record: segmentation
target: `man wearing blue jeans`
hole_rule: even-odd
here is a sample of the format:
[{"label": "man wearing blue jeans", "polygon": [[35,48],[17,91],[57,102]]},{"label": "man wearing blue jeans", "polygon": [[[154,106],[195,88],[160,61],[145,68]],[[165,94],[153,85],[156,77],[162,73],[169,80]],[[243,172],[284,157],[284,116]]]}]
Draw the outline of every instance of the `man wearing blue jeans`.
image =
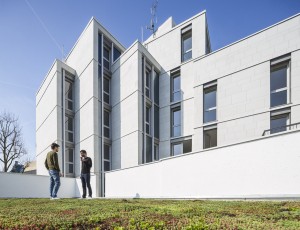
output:
[{"label": "man wearing blue jeans", "polygon": [[60,185],[60,176],[62,176],[62,173],[61,175],[59,165],[58,161],[58,157],[59,145],[55,143],[52,143],[51,146],[52,151],[50,151],[47,155],[45,162],[45,166],[49,172],[50,178],[50,199],[53,200],[60,199],[57,197],[57,193],[59,189]]},{"label": "man wearing blue jeans", "polygon": [[86,187],[88,188],[88,192],[89,194],[88,199],[91,199],[92,197],[92,191],[90,183],[90,170],[92,166],[92,162],[91,158],[87,157],[87,153],[86,150],[82,150],[80,151],[81,157],[81,180],[82,184],[83,192],[82,198],[86,198]]}]

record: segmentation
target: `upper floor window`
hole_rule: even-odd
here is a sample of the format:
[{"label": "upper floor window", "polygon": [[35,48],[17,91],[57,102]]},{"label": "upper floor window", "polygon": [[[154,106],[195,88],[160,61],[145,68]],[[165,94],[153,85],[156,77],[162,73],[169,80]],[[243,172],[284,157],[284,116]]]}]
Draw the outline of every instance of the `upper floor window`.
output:
[{"label": "upper floor window", "polygon": [[151,71],[152,70],[148,69],[146,71],[146,86],[145,84],[146,92],[146,96],[149,98],[151,98]]},{"label": "upper floor window", "polygon": [[285,57],[278,59],[274,61],[271,61],[270,87],[271,101],[271,107],[273,107],[283,105],[288,103],[289,101],[289,94],[290,62],[290,56],[285,56]]},{"label": "upper floor window", "polygon": [[172,156],[180,155],[181,154],[188,153],[192,151],[192,139],[187,139],[189,140],[185,140],[180,142],[173,143],[171,146],[172,154]]},{"label": "upper floor window", "polygon": [[104,160],[103,158],[104,162],[104,171],[110,171],[111,169],[111,146],[107,144],[104,144]]},{"label": "upper floor window", "polygon": [[203,148],[205,149],[207,148],[216,147],[217,145],[217,126],[208,126],[210,127],[205,127],[203,133],[203,140],[204,144]]},{"label": "upper floor window", "polygon": [[108,104],[110,104],[110,79],[108,77],[104,77],[103,80],[103,101]]},{"label": "upper floor window", "polygon": [[110,70],[110,49],[105,46],[103,48],[103,66],[108,70]]},{"label": "upper floor window", "polygon": [[186,61],[192,58],[192,26],[190,25],[182,30],[181,38],[182,48],[182,62]]},{"label": "upper floor window", "polygon": [[115,47],[113,49],[113,62],[114,62],[121,56],[121,52]]},{"label": "upper floor window", "polygon": [[110,138],[110,112],[109,112],[105,110],[104,111],[104,137],[109,138]]},{"label": "upper floor window", "polygon": [[172,102],[176,102],[181,100],[181,82],[180,71],[176,71],[176,72],[171,73],[171,100]]},{"label": "upper floor window", "polygon": [[159,104],[159,75],[155,70],[154,75],[154,104],[155,102],[158,106]]},{"label": "upper floor window", "polygon": [[217,87],[216,82],[205,85],[204,86],[204,112],[203,110],[204,123],[215,121],[216,121],[217,102]]},{"label": "upper floor window", "polygon": [[147,107],[146,108],[146,133],[150,135],[151,133],[151,124],[150,126],[151,122],[151,108]]},{"label": "upper floor window", "polygon": [[71,110],[73,110],[73,83],[70,81],[66,80],[65,83],[65,103],[66,109]]},{"label": "upper floor window", "polygon": [[173,107],[171,116],[172,120],[172,137],[176,137],[181,136],[181,108],[179,107],[175,107],[177,108],[174,108]]},{"label": "upper floor window", "polygon": [[285,131],[288,130],[288,127],[290,123],[290,108],[286,109],[277,111],[273,111],[271,112],[270,129],[270,134],[272,134]]},{"label": "upper floor window", "polygon": [[74,140],[74,121],[72,117],[66,116],[65,117],[65,131],[66,141],[69,142],[73,142]]}]

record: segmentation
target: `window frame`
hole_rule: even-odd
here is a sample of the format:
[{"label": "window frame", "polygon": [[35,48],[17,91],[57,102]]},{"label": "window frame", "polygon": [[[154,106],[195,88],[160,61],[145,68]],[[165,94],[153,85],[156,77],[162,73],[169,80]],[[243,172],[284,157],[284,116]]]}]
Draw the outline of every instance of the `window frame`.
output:
[{"label": "window frame", "polygon": [[[103,153],[103,171],[105,172],[113,170],[112,169],[112,156],[111,145],[106,143],[103,143],[104,147],[103,145],[103,150],[105,150],[105,146],[108,146],[109,150],[109,159],[105,159],[105,153]],[[105,165],[104,167],[105,163],[104,165],[105,162],[108,162],[110,167],[110,168],[109,170],[105,170]]]},{"label": "window frame", "polygon": [[[151,68],[146,67],[145,82],[145,93],[146,97],[150,99],[151,101],[151,87],[152,89],[151,85],[152,79],[151,75],[152,77],[152,72]],[[148,83],[149,85],[149,86],[147,85]]]},{"label": "window frame", "polygon": [[[111,67],[111,49],[107,46],[104,44],[103,47],[103,55],[102,53],[103,59],[103,66],[106,70],[110,71]],[[105,48],[108,52],[108,60],[105,56],[104,53],[106,52],[104,52]],[[104,63],[106,60],[108,63],[108,68],[106,67]]]},{"label": "window frame", "polygon": [[[72,165],[73,171],[73,173],[70,173],[69,170],[69,168],[67,168],[68,171],[65,173],[68,175],[73,175],[75,172],[74,163],[74,159],[75,155],[74,152],[74,148],[70,148],[69,147],[65,148],[68,150],[72,149],[73,155],[72,153],[73,157],[73,162],[69,161],[65,161],[65,164],[69,166],[70,165]],[[69,155],[68,158],[69,160]]]},{"label": "window frame", "polygon": [[[74,133],[74,123],[75,125],[74,121],[74,117],[67,114],[65,114],[65,134],[67,137],[66,139],[65,137],[65,141],[69,143],[74,143],[75,138]],[[72,119],[72,124],[73,130],[70,130],[68,129],[66,124],[69,119]],[[68,140],[68,135],[66,135],[68,132],[68,134],[71,133],[73,138],[72,137],[72,141],[70,141]]]},{"label": "window frame", "polygon": [[[176,103],[182,101],[182,97],[181,82],[181,73],[180,69],[176,69],[176,70],[171,71],[171,81],[170,85],[171,89],[170,92],[171,90],[171,97],[170,99],[171,103]],[[177,78],[179,78],[179,89],[177,90],[175,90],[174,86],[174,84],[175,86],[174,81]],[[173,96],[177,93],[179,93],[179,100],[176,100],[175,102],[175,96]]]},{"label": "window frame", "polygon": [[[291,112],[290,108],[286,109],[277,111],[272,111],[270,115],[270,135],[282,132],[288,131],[290,128],[291,127],[287,127],[291,124]],[[272,128],[271,123],[272,125],[272,120],[280,119],[281,118],[287,118],[286,121],[286,126],[278,127],[276,127]],[[285,127],[285,130],[281,131],[282,130],[275,132],[277,131],[273,132],[275,131],[271,132],[273,131],[271,130],[278,129]]]},{"label": "window frame", "polygon": [[[111,112],[109,110],[105,109],[104,108],[103,113],[103,137],[106,138],[110,139],[111,137]],[[104,120],[105,115],[104,114],[107,113],[108,115],[109,123],[108,127],[105,123]],[[109,134],[109,136],[107,136],[109,137],[105,136],[105,129],[107,129]]]},{"label": "window frame", "polygon": [[[178,106],[171,108],[171,125],[172,123],[171,128],[171,137],[174,138],[182,136],[182,113],[181,106]],[[179,111],[180,113],[180,124],[176,125],[174,123],[174,112],[176,112]],[[177,136],[174,135],[174,133],[175,129],[173,128],[177,128],[178,126],[180,130],[180,134]]]},{"label": "window frame", "polygon": [[[193,42],[192,37],[192,25],[187,26],[186,28],[182,29],[181,34],[181,61],[182,63],[188,61],[192,59]],[[191,48],[188,50],[184,51],[184,41],[190,38],[191,38]],[[189,53],[191,52],[191,57],[185,60],[185,55]]]},{"label": "window frame", "polygon": [[[108,81],[109,92],[105,91],[104,86],[104,81],[103,84],[103,102],[107,104],[108,105],[112,104],[111,103],[110,93],[111,91],[111,81],[110,77],[109,77],[105,75],[104,76],[103,81],[106,80]],[[106,102],[104,98],[105,98],[104,95],[104,93],[107,97],[108,95],[108,102]]]},{"label": "window frame", "polygon": [[[207,124],[217,122],[218,118],[217,110],[218,106],[218,92],[217,81],[213,81],[215,82],[208,83],[203,86],[203,124]],[[205,94],[208,93],[212,92],[215,91],[216,97],[216,105],[215,107],[211,107],[206,110],[205,109]],[[211,121],[205,121],[205,112],[215,111],[215,115],[216,119]]]},{"label": "window frame", "polygon": [[[217,125],[210,125],[212,126],[207,126],[203,128],[203,149],[208,149],[213,148],[218,146],[218,130]],[[211,146],[211,145],[208,147],[205,146],[205,142],[206,144],[205,139],[206,141],[205,137],[205,133],[206,131],[210,131],[212,130],[216,130],[216,144],[215,146]]]}]

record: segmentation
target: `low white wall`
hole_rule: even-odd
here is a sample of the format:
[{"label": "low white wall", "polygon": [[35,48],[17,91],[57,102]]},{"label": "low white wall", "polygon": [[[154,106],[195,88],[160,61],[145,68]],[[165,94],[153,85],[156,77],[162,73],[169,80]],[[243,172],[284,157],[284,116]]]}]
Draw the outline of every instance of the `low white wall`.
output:
[{"label": "low white wall", "polygon": [[[0,198],[50,198],[49,190],[50,183],[50,177],[48,176],[33,175],[14,173],[0,173]],[[69,198],[76,197],[76,188],[77,186],[75,178],[61,178],[61,186],[58,192],[58,197],[65,198]]]},{"label": "low white wall", "polygon": [[300,197],[300,132],[298,131],[268,137],[239,144],[198,152],[161,160],[161,161],[154,163],[106,173],[106,197],[113,198],[130,197],[153,198],[289,198]]}]

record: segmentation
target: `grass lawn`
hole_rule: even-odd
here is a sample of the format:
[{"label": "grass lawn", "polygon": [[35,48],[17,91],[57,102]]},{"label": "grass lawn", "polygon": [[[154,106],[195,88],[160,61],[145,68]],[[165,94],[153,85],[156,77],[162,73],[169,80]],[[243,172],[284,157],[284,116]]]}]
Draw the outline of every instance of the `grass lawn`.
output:
[{"label": "grass lawn", "polygon": [[300,202],[229,201],[205,201],[197,200],[193,201],[185,200],[158,200],[144,199],[122,200],[96,199],[90,200],[68,199],[64,199],[52,201],[48,199],[0,199],[0,229],[300,229]]}]

